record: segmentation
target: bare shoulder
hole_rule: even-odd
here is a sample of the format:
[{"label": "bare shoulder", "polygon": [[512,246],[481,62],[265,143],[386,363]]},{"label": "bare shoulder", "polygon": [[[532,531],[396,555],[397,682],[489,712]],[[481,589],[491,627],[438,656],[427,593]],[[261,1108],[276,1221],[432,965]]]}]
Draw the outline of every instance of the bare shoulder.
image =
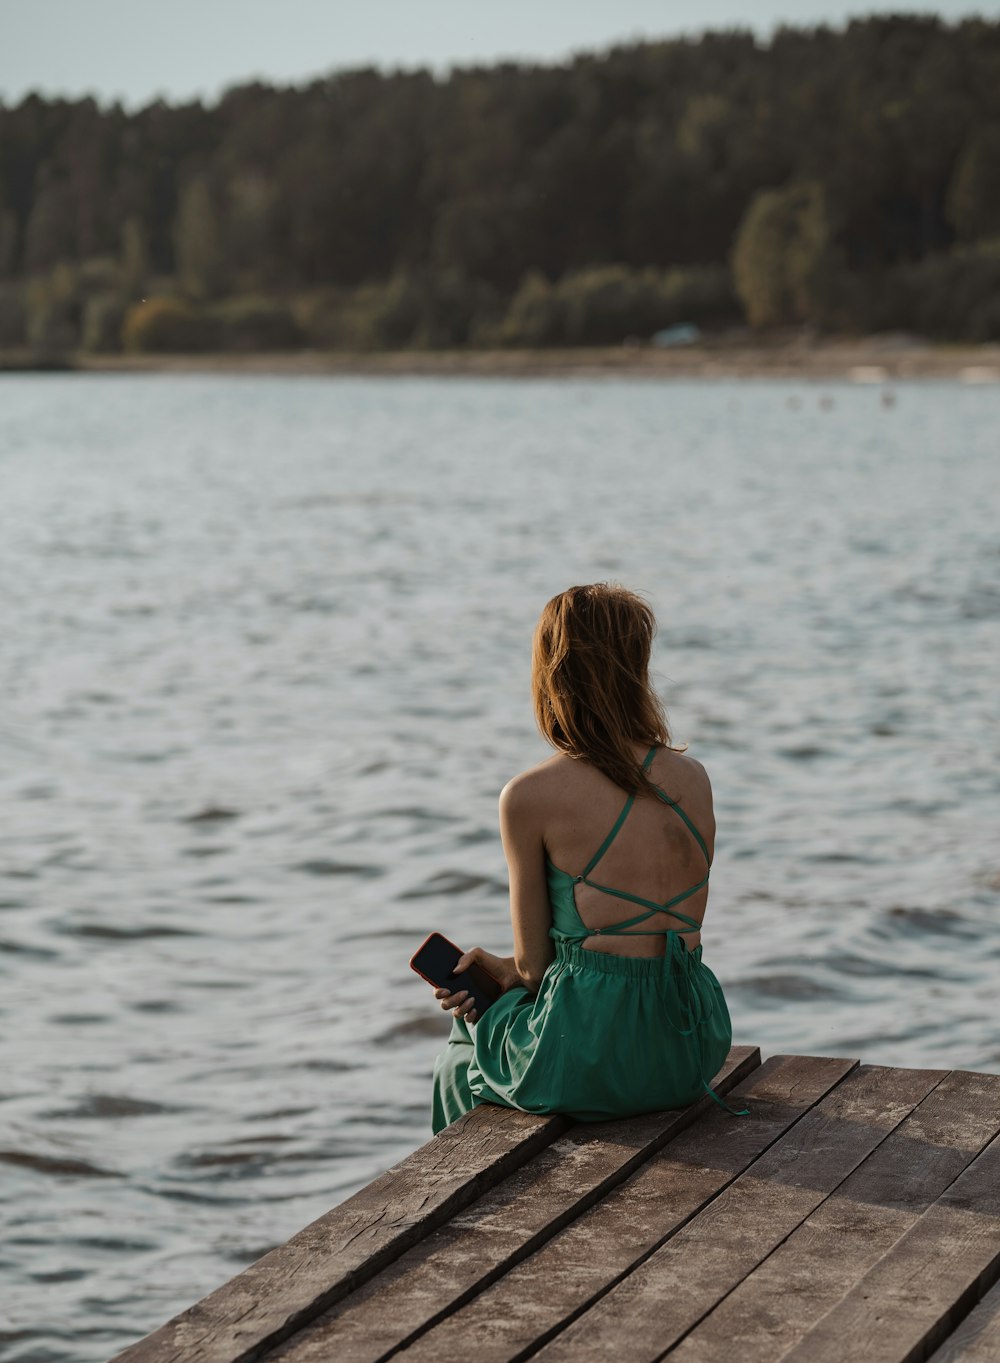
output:
[{"label": "bare shoulder", "polygon": [[676,754],[677,759],[693,784],[703,789],[706,793],[711,794],[711,782],[707,771],[702,762],[686,752]]},{"label": "bare shoulder", "polygon": [[703,764],[686,749],[677,749],[669,747],[662,747],[657,750],[656,762],[666,762],[679,771],[683,770],[701,774],[707,778],[707,773]]},{"label": "bare shoulder", "polygon": [[563,754],[559,753],[515,776],[503,787],[499,799],[501,814],[508,819],[531,817],[551,799],[555,789],[564,782],[568,770],[577,765]]},{"label": "bare shoulder", "polygon": [[697,807],[704,819],[714,821],[712,787],[707,770],[699,760],[688,753],[666,750],[663,755],[662,782],[669,794],[679,799],[688,806]]}]

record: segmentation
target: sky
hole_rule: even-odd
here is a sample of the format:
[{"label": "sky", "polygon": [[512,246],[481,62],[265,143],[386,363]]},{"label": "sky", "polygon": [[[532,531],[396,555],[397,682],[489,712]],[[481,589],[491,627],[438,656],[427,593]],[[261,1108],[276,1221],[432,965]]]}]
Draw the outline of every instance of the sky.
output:
[{"label": "sky", "polygon": [[482,0],[168,0],[0,0],[0,101],[14,104],[29,92],[77,97],[90,93],[106,104],[117,100],[134,109],[161,97],[173,101],[216,98],[226,87],[256,79],[291,85],[340,69],[369,65],[390,68],[426,66],[442,73],[454,65],[488,64],[506,58],[552,63],[580,51],[602,50],[616,43],[734,27],[751,28],[765,38],[780,24],[842,26],[851,16],[902,11],[938,14],[950,21],[973,13],[1000,20],[1000,0],[896,0],[896,4],[838,3],[834,0],[499,0],[489,4]]}]

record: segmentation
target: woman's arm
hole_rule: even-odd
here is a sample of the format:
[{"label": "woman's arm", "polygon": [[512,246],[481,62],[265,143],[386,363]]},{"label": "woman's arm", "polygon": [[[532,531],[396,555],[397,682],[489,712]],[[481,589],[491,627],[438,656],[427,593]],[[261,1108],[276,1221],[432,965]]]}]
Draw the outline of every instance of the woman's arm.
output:
[{"label": "woman's arm", "polygon": [[526,987],[536,993],[545,971],[556,953],[549,932],[551,917],[545,863],[545,849],[542,837],[542,814],[538,780],[531,773],[512,779],[501,793],[499,806],[501,839],[508,868],[515,966]]},{"label": "woman's arm", "polygon": [[[541,835],[541,803],[534,785],[523,777],[516,777],[505,787],[500,796],[500,830],[509,876],[514,956],[499,958],[476,946],[462,955],[455,968],[458,973],[474,962],[481,964],[501,982],[505,990],[520,985],[536,993],[545,970],[554,958],[554,946],[548,934],[551,918],[545,867],[545,850]],[[434,991],[443,1009],[469,1021],[476,1021],[475,1010],[466,990],[454,994],[445,988]]]}]

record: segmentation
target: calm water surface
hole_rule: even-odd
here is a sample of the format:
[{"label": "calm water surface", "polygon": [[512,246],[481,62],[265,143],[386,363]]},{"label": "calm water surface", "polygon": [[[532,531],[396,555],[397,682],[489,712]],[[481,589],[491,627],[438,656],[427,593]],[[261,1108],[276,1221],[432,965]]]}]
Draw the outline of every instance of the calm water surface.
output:
[{"label": "calm water surface", "polygon": [[713,775],[719,830],[704,955],[727,988],[737,1041],[895,1064],[1000,1070],[997,999],[1000,891],[1000,389],[952,384],[900,385],[890,406],[877,388],[845,384],[9,376],[0,382],[0,1262],[0,1355],[17,1363],[97,1363],[196,1299],[429,1138],[429,1076],[448,1021],[405,961],[430,928],[507,953],[510,941],[495,797],[510,775],[543,756],[527,698],[530,631],[543,601],[569,583],[614,577],[648,593],[662,622],[655,663],[674,731]]}]

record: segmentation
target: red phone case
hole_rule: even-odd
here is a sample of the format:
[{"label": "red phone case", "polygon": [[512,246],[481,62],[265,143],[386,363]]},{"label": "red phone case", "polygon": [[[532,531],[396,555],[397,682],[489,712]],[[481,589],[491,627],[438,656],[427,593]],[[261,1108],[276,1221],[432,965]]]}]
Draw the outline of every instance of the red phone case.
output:
[{"label": "red phone case", "polygon": [[[435,987],[443,987],[423,973],[414,962],[424,948],[433,937],[438,937],[459,953],[464,954],[455,944],[438,932],[431,932],[411,958],[409,963],[412,969],[428,983]],[[503,992],[501,983],[481,964],[475,963],[477,969],[481,971],[497,986],[498,995]]]}]

